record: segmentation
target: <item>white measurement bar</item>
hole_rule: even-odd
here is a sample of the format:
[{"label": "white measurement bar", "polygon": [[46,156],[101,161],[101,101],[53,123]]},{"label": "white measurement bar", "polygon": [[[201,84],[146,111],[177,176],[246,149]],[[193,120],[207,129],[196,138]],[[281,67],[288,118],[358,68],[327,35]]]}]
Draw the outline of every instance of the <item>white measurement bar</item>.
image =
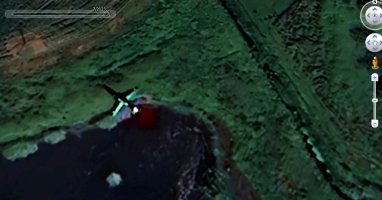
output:
[{"label": "white measurement bar", "polygon": [[66,19],[71,18],[113,18],[116,16],[116,12],[113,10],[93,11],[95,10],[6,10],[4,16],[7,18],[20,18],[24,19],[45,18],[55,18],[53,19],[62,18]]}]

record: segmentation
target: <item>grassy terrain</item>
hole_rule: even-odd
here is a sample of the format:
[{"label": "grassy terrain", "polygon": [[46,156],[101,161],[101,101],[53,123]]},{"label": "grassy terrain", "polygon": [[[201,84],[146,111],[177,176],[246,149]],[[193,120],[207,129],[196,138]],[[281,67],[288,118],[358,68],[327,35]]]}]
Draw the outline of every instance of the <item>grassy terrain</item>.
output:
[{"label": "grassy terrain", "polygon": [[[0,86],[0,140],[5,157],[14,158],[14,154],[25,156],[27,150],[35,150],[33,143],[40,140],[54,141],[48,134],[55,134],[62,138],[60,132],[76,124],[85,123],[93,116],[108,109],[112,103],[111,97],[95,85],[99,83],[106,83],[121,91],[136,85],[145,93],[152,95],[155,100],[174,106],[186,106],[203,118],[206,114],[213,114],[225,121],[234,135],[234,158],[241,170],[264,199],[341,199],[334,187],[339,187],[342,192],[356,199],[367,196],[377,199],[381,177],[379,147],[367,145],[379,140],[379,136],[368,127],[371,114],[369,75],[367,69],[357,66],[357,58],[363,54],[354,55],[361,46],[349,34],[350,29],[357,25],[357,6],[338,1],[327,1],[307,3],[311,1],[286,1],[279,3],[272,1],[263,4],[258,1],[228,1],[229,7],[237,18],[238,25],[219,2],[214,0],[202,1],[170,0],[157,3],[142,0],[141,4],[150,5],[140,13],[122,17],[119,24],[111,33],[110,26],[102,26],[99,34],[73,31],[84,40],[65,38],[62,49],[50,48],[46,55],[62,56],[58,61],[38,70],[25,68],[7,73],[15,58],[2,59]],[[313,141],[316,154],[322,156],[334,180],[328,181],[307,147],[307,137]],[[89,46],[90,52],[71,53],[76,42]],[[239,30],[237,25],[244,27],[244,31],[253,42],[252,46]],[[33,66],[33,60],[22,61],[23,65]],[[53,31],[52,35],[57,38],[65,37]],[[75,30],[80,25],[72,25]]]}]

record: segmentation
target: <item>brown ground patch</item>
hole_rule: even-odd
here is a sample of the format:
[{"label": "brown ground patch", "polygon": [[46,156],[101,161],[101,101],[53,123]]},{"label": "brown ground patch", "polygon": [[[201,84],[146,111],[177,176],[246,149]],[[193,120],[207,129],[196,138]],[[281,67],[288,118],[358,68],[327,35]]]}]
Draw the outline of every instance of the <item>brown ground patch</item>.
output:
[{"label": "brown ground patch", "polygon": [[19,32],[19,34],[15,33],[5,42],[5,54],[1,55],[5,62],[0,67],[1,73],[7,76],[23,76],[32,74],[40,71],[47,67],[57,63],[62,58],[69,59],[73,56],[77,57],[83,55],[91,50],[98,42],[106,39],[112,35],[116,34],[122,27],[124,23],[133,19],[134,17],[148,9],[152,4],[152,0],[132,0],[119,9],[116,17],[105,23],[105,26],[96,27],[97,30],[81,36],[76,32],[68,34],[58,34],[49,36],[49,41],[45,40],[43,35],[41,34],[31,32],[25,33],[23,38]]},{"label": "brown ground patch", "polygon": [[[16,36],[10,36],[8,40],[7,39],[5,43],[6,55],[10,55],[13,57],[18,57],[27,53],[29,56],[33,56],[43,52],[47,51],[47,48],[44,40],[42,34],[40,34],[32,32],[29,32],[25,34],[21,33]],[[15,35],[14,33],[10,35]]]}]

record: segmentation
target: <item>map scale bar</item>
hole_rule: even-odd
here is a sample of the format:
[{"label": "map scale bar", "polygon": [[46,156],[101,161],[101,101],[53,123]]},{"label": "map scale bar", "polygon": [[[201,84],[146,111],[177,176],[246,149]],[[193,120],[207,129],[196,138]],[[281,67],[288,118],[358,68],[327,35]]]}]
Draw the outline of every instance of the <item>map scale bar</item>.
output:
[{"label": "map scale bar", "polygon": [[116,12],[113,10],[104,10],[100,11],[90,10],[6,10],[4,16],[7,18],[11,18],[32,19],[39,19],[44,18],[51,19],[64,18],[62,19],[79,18],[113,18],[116,16]]}]

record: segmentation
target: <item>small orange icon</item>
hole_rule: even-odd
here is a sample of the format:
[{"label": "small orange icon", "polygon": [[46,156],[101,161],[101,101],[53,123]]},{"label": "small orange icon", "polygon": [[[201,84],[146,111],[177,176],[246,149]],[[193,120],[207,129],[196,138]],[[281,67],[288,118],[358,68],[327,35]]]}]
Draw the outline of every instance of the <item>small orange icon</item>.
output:
[{"label": "small orange icon", "polygon": [[377,70],[379,68],[378,65],[378,60],[376,56],[375,55],[372,62],[373,64],[372,69],[375,70]]}]

